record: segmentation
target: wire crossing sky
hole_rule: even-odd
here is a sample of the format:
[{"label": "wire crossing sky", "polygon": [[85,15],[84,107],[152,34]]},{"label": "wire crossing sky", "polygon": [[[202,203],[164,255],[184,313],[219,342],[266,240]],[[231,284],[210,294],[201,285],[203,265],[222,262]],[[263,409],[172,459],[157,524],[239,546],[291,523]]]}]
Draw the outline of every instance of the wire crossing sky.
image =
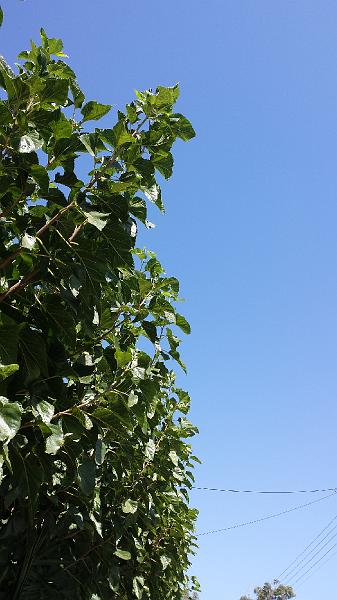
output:
[{"label": "wire crossing sky", "polygon": [[298,510],[305,508],[323,500],[329,498],[337,492],[334,493],[301,505],[290,508],[274,514],[259,518],[246,522],[233,525],[224,528],[198,533],[197,537],[207,535],[224,532],[235,529],[255,524],[287,514],[292,512]]},{"label": "wire crossing sky", "polygon": [[263,490],[264,491],[258,490],[247,490],[227,489],[204,487],[191,486],[193,490],[207,491],[223,492],[232,493],[241,493],[264,494],[287,494],[308,493],[312,493],[332,491],[337,491],[337,488],[314,489],[308,490],[289,490],[285,491],[267,490],[269,491]]}]

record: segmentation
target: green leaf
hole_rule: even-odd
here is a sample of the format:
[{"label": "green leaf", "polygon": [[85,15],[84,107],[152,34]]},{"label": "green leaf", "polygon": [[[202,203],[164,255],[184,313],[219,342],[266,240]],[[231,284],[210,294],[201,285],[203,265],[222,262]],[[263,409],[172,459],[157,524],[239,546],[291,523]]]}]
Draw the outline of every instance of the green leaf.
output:
[{"label": "green leaf", "polygon": [[175,316],[176,318],[176,324],[184,333],[189,334],[191,333],[191,329],[189,324],[185,318],[181,315],[178,313],[177,312]]},{"label": "green leaf", "polygon": [[135,595],[138,600],[142,600],[141,599],[143,595],[143,589],[145,582],[144,583],[144,578],[141,576],[137,576],[133,578],[133,590]]},{"label": "green leaf", "polygon": [[10,111],[7,105],[2,101],[0,103],[0,127],[2,128],[12,122],[12,116]]},{"label": "green leaf", "polygon": [[10,364],[6,365],[0,364],[0,381],[3,381],[19,369],[19,365],[14,363],[15,364]]},{"label": "green leaf", "polygon": [[45,296],[44,305],[45,313],[49,321],[51,327],[57,332],[59,337],[66,343],[70,345],[74,344],[76,340],[76,336],[75,323],[72,315],[58,296],[50,296]]},{"label": "green leaf", "polygon": [[138,395],[132,390],[129,395],[128,398],[127,406],[130,408],[137,404],[138,402]]},{"label": "green leaf", "polygon": [[83,117],[82,121],[83,123],[90,120],[97,120],[104,116],[111,110],[112,106],[103,104],[94,101],[90,101],[84,105],[81,110]]},{"label": "green leaf", "polygon": [[20,351],[23,359],[26,385],[37,379],[40,375],[47,376],[48,372],[46,350],[44,339],[38,332],[26,327],[20,332],[19,343]]},{"label": "green leaf", "polygon": [[129,348],[126,352],[117,349],[115,353],[115,357],[117,361],[117,364],[119,368],[123,368],[124,367],[131,362],[132,358],[132,354],[130,349]]},{"label": "green leaf", "polygon": [[49,77],[46,82],[41,93],[41,102],[49,104],[54,103],[59,106],[64,106],[67,102],[68,97],[69,83],[67,79],[61,79]]},{"label": "green leaf", "polygon": [[95,460],[96,464],[100,466],[102,465],[104,461],[107,448],[106,444],[100,439],[98,439],[96,443],[95,452]]},{"label": "green leaf", "polygon": [[130,499],[128,499],[123,503],[122,507],[122,511],[127,514],[134,514],[138,509],[138,504],[137,502]]},{"label": "green leaf", "polygon": [[177,137],[181,138],[183,141],[187,141],[196,136],[195,131],[190,122],[187,118],[180,114],[178,113],[170,115],[170,121],[171,127]]},{"label": "green leaf", "polygon": [[145,449],[145,455],[148,460],[151,461],[153,460],[156,450],[156,446],[154,440],[150,439],[147,443]]},{"label": "green leaf", "polygon": [[32,165],[30,169],[30,173],[32,177],[38,185],[41,192],[41,194],[48,193],[49,183],[49,177],[46,168],[40,165]]},{"label": "green leaf", "polygon": [[22,406],[16,402],[10,402],[6,397],[0,396],[0,441],[5,442],[5,443],[15,437],[20,428],[21,424],[21,417],[23,410]]},{"label": "green leaf", "polygon": [[151,341],[151,342],[155,343],[157,339],[157,329],[155,325],[152,321],[144,321],[146,320],[142,321],[142,327]]},{"label": "green leaf", "polygon": [[168,566],[171,562],[171,559],[164,555],[163,554],[160,558],[161,563],[164,571],[165,571]]},{"label": "green leaf", "polygon": [[121,559],[126,561],[131,559],[131,554],[130,552],[125,550],[117,549],[114,553],[117,557],[121,558]]},{"label": "green leaf", "polygon": [[28,234],[26,233],[23,237],[21,241],[21,246],[26,249],[31,250],[33,249],[36,243],[36,237]]},{"label": "green leaf", "polygon": [[130,213],[140,220],[141,222],[145,223],[147,215],[147,211],[146,204],[145,200],[137,196],[130,199],[129,204],[129,209]]},{"label": "green leaf", "polygon": [[17,353],[19,337],[22,326],[23,325],[19,325],[10,319],[3,319],[4,321],[0,326],[0,362],[3,364],[13,364],[17,362]]},{"label": "green leaf", "polygon": [[79,407],[74,407],[71,412],[71,413],[81,424],[86,430],[90,430],[93,426],[93,424],[90,418],[83,410],[78,408]]},{"label": "green leaf", "polygon": [[101,232],[106,225],[107,223],[107,218],[109,217],[109,213],[102,213],[94,211],[86,212],[88,211],[83,211],[83,212],[87,219],[89,223],[95,227]]},{"label": "green leaf", "polygon": [[34,152],[42,147],[43,141],[39,136],[38,132],[30,132],[29,134],[25,135],[20,138],[18,151],[24,154],[28,154]]},{"label": "green leaf", "polygon": [[91,141],[90,134],[83,134],[79,136],[82,143],[91,156],[95,157],[95,152],[91,145]]},{"label": "green leaf", "polygon": [[70,84],[70,88],[73,96],[74,104],[75,108],[81,108],[85,99],[85,97],[78,84],[77,81],[71,81]]},{"label": "green leaf", "polygon": [[43,423],[48,424],[49,424],[54,414],[54,406],[46,400],[42,400],[37,404],[35,408],[32,409],[34,415],[40,417]]},{"label": "green leaf", "polygon": [[164,212],[164,207],[161,196],[161,190],[159,184],[155,184],[150,187],[151,188],[143,187],[142,185],[141,189],[147,198],[152,202],[157,205],[159,209],[163,212]]},{"label": "green leaf", "polygon": [[59,118],[51,123],[51,128],[54,134],[56,140],[70,137],[72,133],[73,129],[71,122],[67,119],[63,113],[60,114]]},{"label": "green leaf", "polygon": [[81,463],[78,469],[79,480],[80,482],[80,487],[83,493],[88,496],[93,494],[95,486],[95,482],[96,470],[95,462],[91,459],[85,457]]},{"label": "green leaf", "polygon": [[126,143],[131,143],[135,142],[135,139],[129,131],[127,130],[123,121],[119,121],[114,127],[112,130],[112,134],[113,144],[116,148]]},{"label": "green leaf", "polygon": [[57,424],[58,425],[53,425],[49,424],[48,427],[52,434],[48,436],[46,440],[46,453],[49,454],[55,455],[58,451],[64,444],[64,436],[61,425]]},{"label": "green leaf", "polygon": [[3,11],[0,5],[0,27],[2,26],[3,20]]}]

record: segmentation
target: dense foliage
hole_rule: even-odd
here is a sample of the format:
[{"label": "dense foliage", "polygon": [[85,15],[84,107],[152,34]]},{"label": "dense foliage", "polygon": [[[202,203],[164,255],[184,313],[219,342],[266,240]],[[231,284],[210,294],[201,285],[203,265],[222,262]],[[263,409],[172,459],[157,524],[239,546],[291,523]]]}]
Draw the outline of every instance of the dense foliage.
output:
[{"label": "dense foliage", "polygon": [[[266,582],[263,586],[254,588],[254,593],[256,596],[256,600],[289,600],[296,597],[293,589],[291,586],[282,584],[277,580],[273,580],[273,584]],[[251,598],[246,596],[242,596],[239,600],[251,600]]]},{"label": "dense foliage", "polygon": [[42,44],[20,54],[15,74],[2,58],[0,65],[0,270],[0,462],[1,470],[0,599],[128,599],[179,600],[189,584],[186,574],[195,540],[193,530],[196,512],[187,505],[194,459],[187,439],[197,431],[185,417],[189,409],[189,395],[174,384],[173,360],[184,368],[179,354],[177,328],[189,334],[189,324],[174,308],[180,288],[177,279],[167,276],[153,253],[135,248],[138,226],[153,227],[147,220],[147,201],[164,210],[156,173],[169,179],[173,165],[171,148],[177,137],[187,141],[195,135],[189,120],[172,110],[178,95],[178,86],[136,93],[136,99],[117,115],[114,126],[94,127],[96,121],[109,113],[111,106],[85,99],[59,39],[49,39],[41,29]]}]

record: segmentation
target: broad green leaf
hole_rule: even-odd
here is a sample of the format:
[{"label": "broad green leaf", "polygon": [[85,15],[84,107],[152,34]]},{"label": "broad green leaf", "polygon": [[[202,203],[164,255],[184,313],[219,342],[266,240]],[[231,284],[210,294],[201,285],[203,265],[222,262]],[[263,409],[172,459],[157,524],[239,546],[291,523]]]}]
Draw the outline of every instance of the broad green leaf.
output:
[{"label": "broad green leaf", "polygon": [[182,115],[178,113],[170,115],[170,123],[172,128],[176,135],[184,141],[187,141],[196,136],[195,131],[192,126],[189,120]]},{"label": "broad green leaf", "polygon": [[124,367],[131,362],[132,358],[132,355],[131,350],[123,351],[117,349],[115,353],[115,355],[119,369]]},{"label": "broad green leaf", "polygon": [[23,237],[21,241],[21,246],[26,249],[31,250],[33,249],[36,243],[36,237],[28,234],[27,232]]},{"label": "broad green leaf", "polygon": [[145,449],[145,455],[148,460],[151,461],[153,460],[156,450],[156,446],[154,440],[150,439],[147,443]]},{"label": "broad green leaf", "polygon": [[8,364],[6,365],[0,364],[0,381],[4,380],[14,373],[19,369],[19,365],[14,363],[15,364]]},{"label": "broad green leaf", "polygon": [[54,414],[55,409],[53,405],[47,401],[46,400],[42,400],[37,404],[35,408],[33,408],[33,414],[40,417],[43,422],[47,424],[49,424]]},{"label": "broad green leaf", "polygon": [[133,591],[135,595],[138,600],[142,600],[141,599],[143,595],[144,579],[142,576],[137,576],[133,578]]},{"label": "broad green leaf", "polygon": [[3,318],[3,322],[0,326],[0,362],[3,364],[13,364],[17,363],[17,355],[19,336],[22,329],[22,326],[10,319]]},{"label": "broad green leaf", "polygon": [[132,390],[129,395],[127,404],[129,408],[130,408],[137,404],[138,402],[138,395]]},{"label": "broad green leaf", "polygon": [[43,194],[48,193],[49,183],[49,177],[46,168],[40,165],[32,165],[30,169],[30,173],[33,178],[38,185],[42,195]]},{"label": "broad green leaf", "polygon": [[134,514],[138,509],[138,502],[134,501],[130,499],[128,499],[123,503],[122,507],[122,511],[127,514],[129,513]]},{"label": "broad green leaf", "polygon": [[121,121],[119,121],[112,130],[113,139],[115,148],[116,147],[118,147],[126,143],[131,143],[135,142],[135,139],[130,132],[126,129],[125,124]]},{"label": "broad green leaf", "polygon": [[184,333],[189,334],[191,333],[191,329],[189,324],[185,318],[181,315],[177,313],[176,312],[175,318],[176,316],[176,324]]},{"label": "broad green leaf", "polygon": [[141,198],[136,196],[132,198],[129,202],[129,212],[145,224],[146,216],[147,218],[147,214],[146,201]]},{"label": "broad green leaf", "polygon": [[36,132],[30,132],[29,134],[25,135],[20,138],[19,147],[18,149],[20,153],[27,154],[34,152],[42,147],[43,141]]},{"label": "broad green leaf", "polygon": [[130,552],[125,550],[117,549],[114,553],[117,557],[121,558],[121,559],[126,561],[131,559],[131,554]]},{"label": "broad green leaf", "polygon": [[104,461],[107,448],[106,444],[100,439],[98,439],[96,443],[95,452],[95,458],[96,464],[100,466],[102,465]]},{"label": "broad green leaf", "polygon": [[0,441],[5,442],[5,443],[15,437],[20,428],[21,424],[21,417],[23,410],[22,406],[18,403],[9,401],[6,397],[0,396]]},{"label": "broad green leaf", "polygon": [[90,120],[98,120],[106,114],[111,110],[112,106],[103,104],[94,101],[90,101],[82,107],[81,112],[83,116],[82,123]]},{"label": "broad green leaf", "polygon": [[45,296],[45,303],[44,308],[51,327],[58,332],[58,336],[68,344],[73,345],[76,339],[76,334],[74,318],[71,313],[62,302],[58,296]]},{"label": "broad green leaf", "polygon": [[174,465],[177,466],[179,461],[178,458],[177,453],[173,450],[169,452],[169,456]]},{"label": "broad green leaf", "polygon": [[164,555],[163,554],[160,558],[161,563],[164,571],[165,571],[167,567],[168,567],[171,562],[171,559],[168,557]]},{"label": "broad green leaf", "polygon": [[43,89],[41,95],[41,99],[43,103],[49,104],[54,103],[59,106],[64,106],[67,102],[68,97],[69,83],[67,79],[61,79],[49,77],[46,81]]},{"label": "broad green leaf", "polygon": [[87,219],[89,223],[95,227],[101,232],[106,225],[107,223],[107,218],[109,217],[109,213],[100,213],[95,211],[91,211],[89,212],[83,211],[83,212]]},{"label": "broad green leaf", "polygon": [[93,424],[89,416],[82,409],[75,407],[74,407],[71,412],[71,413],[82,425],[85,429],[90,430],[93,426]]},{"label": "broad green leaf", "polygon": [[144,320],[143,322],[142,320],[142,327],[151,341],[154,343],[156,341],[157,337],[157,329],[155,325],[152,321],[148,321]]},{"label": "broad green leaf", "polygon": [[34,330],[26,327],[20,332],[19,342],[19,346],[23,362],[26,385],[37,379],[40,375],[47,376],[48,371],[46,350],[44,338]]},{"label": "broad green leaf", "polygon": [[73,130],[72,123],[67,119],[63,113],[61,113],[58,119],[54,121],[52,121],[51,126],[54,135],[56,140],[67,138],[71,136]]},{"label": "broad green leaf", "polygon": [[86,495],[92,495],[94,491],[95,485],[96,468],[95,463],[92,459],[85,457],[79,466],[78,471],[80,485],[81,491]]},{"label": "broad green leaf", "polygon": [[63,446],[64,442],[64,435],[60,424],[54,425],[49,424],[48,427],[52,434],[48,436],[46,440],[46,453],[53,455],[57,453],[59,449]]}]

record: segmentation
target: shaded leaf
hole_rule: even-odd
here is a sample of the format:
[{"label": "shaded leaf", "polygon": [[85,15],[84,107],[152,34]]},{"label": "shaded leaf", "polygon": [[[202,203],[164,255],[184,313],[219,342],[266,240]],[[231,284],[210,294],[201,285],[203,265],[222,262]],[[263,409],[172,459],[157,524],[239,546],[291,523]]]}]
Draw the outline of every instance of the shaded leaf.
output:
[{"label": "shaded leaf", "polygon": [[59,449],[63,446],[64,442],[64,436],[61,425],[57,424],[58,425],[53,425],[49,424],[48,427],[52,434],[48,436],[46,440],[46,453],[53,455],[57,453]]},{"label": "shaded leaf", "polygon": [[99,119],[109,112],[112,107],[111,105],[106,105],[94,101],[90,101],[82,107],[81,112],[83,116],[82,122],[85,122],[89,120],[97,120]]},{"label": "shaded leaf", "polygon": [[95,462],[89,458],[85,457],[79,466],[78,471],[79,479],[80,483],[80,487],[82,491],[85,495],[92,495],[94,491],[95,485],[95,477],[96,471]]},{"label": "shaded leaf", "polygon": [[128,499],[123,503],[122,507],[122,511],[127,514],[129,513],[133,514],[137,511],[138,507],[138,503],[137,502],[130,499]]},{"label": "shaded leaf", "polygon": [[1,381],[7,378],[19,369],[19,365],[14,363],[15,364],[10,364],[6,365],[0,364],[0,379]]},{"label": "shaded leaf", "polygon": [[11,402],[6,398],[0,395],[0,441],[7,442],[15,437],[21,425],[21,416],[23,411],[22,407],[19,403],[15,402]]}]

